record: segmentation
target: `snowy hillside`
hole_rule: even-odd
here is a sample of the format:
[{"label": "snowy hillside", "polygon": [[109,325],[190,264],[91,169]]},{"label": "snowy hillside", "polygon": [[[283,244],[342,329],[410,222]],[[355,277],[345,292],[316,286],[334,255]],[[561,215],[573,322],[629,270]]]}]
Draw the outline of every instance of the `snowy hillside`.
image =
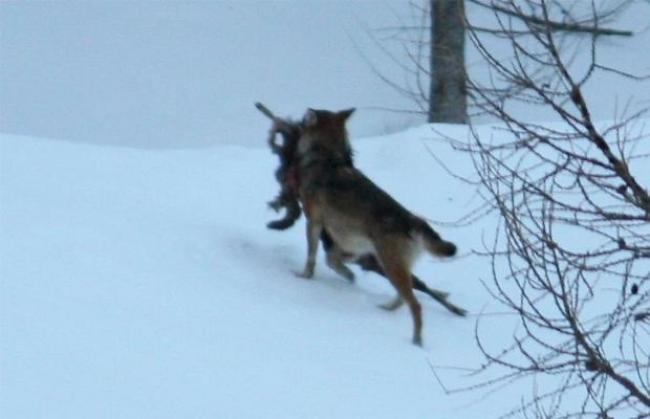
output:
[{"label": "snowy hillside", "polygon": [[[372,73],[376,70],[401,87],[413,86],[403,39],[393,31],[420,22],[422,15],[406,0],[281,2],[226,0],[215,2],[48,2],[0,1],[0,419],[63,418],[496,418],[559,376],[535,378],[491,391],[456,392],[491,377],[468,374],[484,362],[475,344],[477,330],[487,349],[497,353],[512,342],[516,319],[502,311],[480,282],[491,277],[489,261],[470,253],[490,242],[496,218],[461,227],[452,223],[482,203],[476,190],[450,175],[441,164],[476,180],[474,166],[440,138],[467,139],[468,127],[450,125],[422,126],[392,135],[384,135],[422,124],[423,116],[394,110],[414,109],[415,102]],[[286,232],[269,231],[264,224],[279,217],[265,205],[279,190],[273,176],[278,161],[263,144],[269,121],[252,108],[259,99],[284,115],[300,115],[307,106],[330,109],[358,108],[350,123],[356,164],[372,179],[458,246],[459,255],[446,261],[423,257],[414,270],[430,286],[450,292],[451,301],[469,310],[468,318],[455,317],[426,295],[416,293],[424,309],[423,349],[410,344],[412,321],[406,308],[389,313],[376,307],[395,296],[386,279],[354,269],[358,280],[350,284],[326,267],[321,249],[314,280],[297,279],[293,272],[302,268],[306,254],[303,220]],[[616,70],[597,73],[583,86],[594,121],[618,119],[648,105],[649,78],[621,77],[618,70],[640,77],[650,73],[650,2],[631,2],[612,26],[635,32],[631,38],[601,37],[598,41],[598,60]],[[650,185],[647,136],[650,120],[640,120],[620,134],[642,158],[630,160],[630,167],[644,188]],[[562,131],[566,129],[549,110],[523,104],[512,111],[524,120]],[[481,82],[492,78],[473,47],[467,44],[466,59],[468,74]],[[482,114],[472,118],[480,138],[502,140],[506,134]],[[578,53],[571,65],[580,69],[590,55],[584,39],[569,44]],[[468,6],[470,20],[482,27],[493,18],[490,10]],[[496,38],[487,43],[496,57],[511,57],[511,47]],[[621,292],[610,287],[604,299]]]},{"label": "snowy hillside", "polygon": [[[149,151],[81,145],[58,141],[4,135],[0,137],[0,254],[2,258],[0,269],[0,416],[4,418],[215,418],[302,418],[306,417],[441,418],[494,416],[520,394],[514,389],[477,401],[479,393],[446,396],[429,366],[469,367],[481,362],[473,343],[475,317],[456,318],[425,295],[417,294],[424,307],[424,349],[410,344],[411,321],[406,308],[389,314],[375,307],[393,298],[393,291],[381,277],[358,272],[356,284],[348,284],[319,261],[315,281],[297,279],[291,272],[301,268],[306,251],[302,222],[284,234],[265,229],[265,222],[277,216],[264,205],[278,191],[272,175],[277,161],[266,148],[221,147],[184,151]],[[427,125],[392,137],[355,140],[358,166],[415,212],[436,221],[452,221],[472,203],[472,195],[460,196],[458,184],[437,165],[428,151],[439,153],[447,163],[454,163]],[[459,244],[460,255],[446,262],[423,258],[415,270],[431,286],[451,292],[451,299],[474,313],[490,307],[478,280],[488,266],[466,255],[480,240],[480,230],[437,227],[443,236]],[[452,388],[468,384],[457,371],[438,370],[445,387]],[[496,343],[507,330],[501,317],[481,328]],[[463,127],[438,127],[448,134],[462,135]]]}]

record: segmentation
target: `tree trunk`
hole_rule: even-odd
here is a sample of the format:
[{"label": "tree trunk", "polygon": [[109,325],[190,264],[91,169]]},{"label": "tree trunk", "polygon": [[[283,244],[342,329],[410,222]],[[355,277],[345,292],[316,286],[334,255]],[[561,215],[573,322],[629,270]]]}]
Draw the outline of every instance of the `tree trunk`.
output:
[{"label": "tree trunk", "polygon": [[467,107],[464,50],[465,43],[464,0],[431,0],[431,55],[430,64],[431,82],[429,96],[429,107],[428,122],[467,123]]}]

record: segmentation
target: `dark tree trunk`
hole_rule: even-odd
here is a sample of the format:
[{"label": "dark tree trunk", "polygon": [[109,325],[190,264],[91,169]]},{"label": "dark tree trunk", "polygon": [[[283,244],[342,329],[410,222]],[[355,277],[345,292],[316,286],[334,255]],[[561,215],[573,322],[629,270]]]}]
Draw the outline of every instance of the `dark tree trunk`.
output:
[{"label": "dark tree trunk", "polygon": [[429,96],[429,107],[428,122],[467,123],[467,107],[464,50],[465,43],[464,0],[431,0],[431,57],[430,64],[431,82]]}]

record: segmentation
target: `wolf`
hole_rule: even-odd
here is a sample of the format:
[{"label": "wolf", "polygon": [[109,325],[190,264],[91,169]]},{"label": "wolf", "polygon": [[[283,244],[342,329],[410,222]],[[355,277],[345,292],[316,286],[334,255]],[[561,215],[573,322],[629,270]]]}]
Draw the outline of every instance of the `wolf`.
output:
[{"label": "wolf", "polygon": [[[280,192],[275,199],[269,202],[269,206],[278,212],[284,207],[286,211],[283,218],[266,223],[269,229],[283,230],[288,229],[300,218],[302,211],[299,202],[298,190],[299,180],[298,166],[296,154],[298,141],[303,131],[303,121],[294,121],[278,117],[263,104],[257,101],[255,107],[272,121],[272,125],[267,142],[273,153],[279,156],[280,164],[275,173],[275,177],[281,188]],[[449,293],[430,287],[416,275],[412,275],[412,282],[414,290],[427,294],[451,312],[461,317],[467,315],[467,310],[448,301]],[[328,256],[332,251],[334,256],[341,251],[325,230],[323,231],[320,238],[330,266],[334,265],[334,269],[348,280],[353,281],[355,276],[350,270],[337,264],[334,258]],[[381,276],[386,277],[385,273],[375,257],[369,254],[351,261],[366,271],[374,272]],[[338,143],[340,150],[345,156],[345,163],[352,167],[354,154],[348,141]],[[281,133],[282,140],[280,144],[276,141],[276,133]]]},{"label": "wolf", "polygon": [[350,272],[345,262],[373,256],[398,293],[395,299],[382,307],[388,310],[395,310],[405,302],[409,305],[413,323],[412,342],[417,345],[422,345],[422,318],[421,307],[413,292],[411,267],[422,250],[441,257],[450,257],[456,254],[456,245],[445,240],[422,219],[409,211],[357,169],[350,165],[345,152],[347,141],[346,122],[353,113],[354,109],[333,112],[325,110],[308,109],[303,119],[303,127],[297,148],[297,157],[300,176],[299,195],[306,218],[307,256],[304,269],[296,274],[304,278],[313,278],[320,235],[325,231],[336,245],[327,254],[327,264],[343,276],[349,276]]}]

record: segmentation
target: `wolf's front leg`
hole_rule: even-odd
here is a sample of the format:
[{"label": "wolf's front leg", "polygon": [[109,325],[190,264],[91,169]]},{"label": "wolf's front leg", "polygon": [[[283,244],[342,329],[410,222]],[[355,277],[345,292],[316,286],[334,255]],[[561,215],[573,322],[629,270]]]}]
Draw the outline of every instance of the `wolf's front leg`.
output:
[{"label": "wolf's front leg", "polygon": [[308,279],[313,277],[317,253],[319,239],[322,229],[322,225],[308,218],[306,225],[307,225],[306,231],[308,248],[308,253],[306,263],[303,271],[299,273],[296,273],[297,276]]}]

